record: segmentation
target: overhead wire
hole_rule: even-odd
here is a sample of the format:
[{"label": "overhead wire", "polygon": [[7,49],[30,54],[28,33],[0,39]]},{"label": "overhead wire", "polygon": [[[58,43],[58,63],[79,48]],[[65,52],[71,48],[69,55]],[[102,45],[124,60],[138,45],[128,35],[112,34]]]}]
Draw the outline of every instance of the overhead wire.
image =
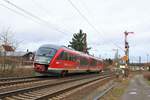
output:
[{"label": "overhead wire", "polygon": [[[100,31],[95,28],[95,26],[91,23],[86,16],[84,16],[84,14],[82,14],[82,13],[71,0],[67,0],[70,4],[89,25],[89,26],[91,26],[91,28],[93,28],[95,30],[95,32],[99,33],[99,34],[101,34],[101,36],[102,36],[101,32],[99,32]],[[109,41],[114,44],[113,45],[114,45],[123,51],[124,51],[124,49],[122,49],[121,47],[116,44],[116,43],[114,43],[113,41]],[[102,37],[101,37],[102,38]]]},{"label": "overhead wire", "polygon": [[24,9],[13,3],[8,0],[2,0],[5,2],[16,8],[29,16],[39,21],[49,27],[53,29],[58,32],[65,34],[67,34],[67,33],[61,30],[60,31],[60,27],[59,29],[53,26],[52,25],[52,24],[44,20],[39,17]]},{"label": "overhead wire", "polygon": [[29,19],[33,21],[38,24],[40,24],[40,23],[36,21],[25,15],[19,12],[18,11],[8,7],[5,5],[4,4],[0,4],[0,6],[1,6],[17,14],[24,17]]},{"label": "overhead wire", "polygon": [[32,2],[37,8],[42,9],[44,9],[42,11],[46,12],[44,13],[49,13],[49,11],[44,7],[36,1],[34,0],[32,0]]},{"label": "overhead wire", "polygon": [[[37,16],[26,10],[20,7],[13,3],[8,0],[2,0],[9,4],[21,11],[31,17],[43,23],[44,23],[54,29],[56,29],[54,30],[60,32],[64,34],[66,32],[64,32],[59,29],[52,26],[51,24]],[[71,0],[68,0],[70,4],[71,4],[74,9],[76,9],[76,10],[82,17],[83,18],[84,18],[89,25],[98,33],[100,33],[95,27],[88,19],[88,18],[81,13],[81,12],[75,5]],[[17,14],[21,15],[25,17],[25,15],[19,12],[17,12],[17,11],[7,7],[4,5],[0,5],[16,13]],[[120,46],[117,45],[113,42],[114,45],[119,48],[123,50]],[[39,22],[38,24],[40,24]]]},{"label": "overhead wire", "polygon": [[[32,0],[32,3],[40,10],[45,12],[45,14],[49,14],[50,12],[48,9],[47,10],[45,6],[44,8],[41,4],[34,0]],[[63,28],[63,30],[67,31],[69,33],[73,33],[68,30]],[[66,25],[63,24],[63,26],[61,22],[61,27]],[[57,26],[58,26],[58,25],[57,24]]]}]

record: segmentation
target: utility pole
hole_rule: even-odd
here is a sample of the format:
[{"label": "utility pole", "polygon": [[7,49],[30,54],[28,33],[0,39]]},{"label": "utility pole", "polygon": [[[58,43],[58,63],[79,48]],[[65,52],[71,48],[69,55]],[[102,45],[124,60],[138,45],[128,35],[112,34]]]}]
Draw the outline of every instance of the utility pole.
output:
[{"label": "utility pole", "polygon": [[139,64],[141,64],[141,56],[139,56]]},{"label": "utility pole", "polygon": [[118,49],[113,49],[113,51],[117,51],[115,53],[114,61],[117,68],[119,68],[119,64],[120,66],[119,62]]},{"label": "utility pole", "polygon": [[147,54],[147,65],[149,72],[150,70],[149,59],[149,54]]},{"label": "utility pole", "polygon": [[147,53],[147,65],[148,63],[149,53],[148,55]]}]

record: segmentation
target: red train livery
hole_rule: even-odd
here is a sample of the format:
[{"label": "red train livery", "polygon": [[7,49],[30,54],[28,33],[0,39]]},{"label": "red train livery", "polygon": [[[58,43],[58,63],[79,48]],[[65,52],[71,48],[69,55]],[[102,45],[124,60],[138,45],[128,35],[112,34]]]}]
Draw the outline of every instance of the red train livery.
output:
[{"label": "red train livery", "polygon": [[60,46],[49,44],[45,45],[43,45],[37,50],[34,61],[34,70],[38,73],[46,75],[54,74],[58,74],[65,75],[66,73],[77,72],[83,72],[88,71],[86,72],[95,71],[99,72],[103,70],[103,64],[101,59],[94,57],[90,55],[85,54],[74,50],[63,46]]}]

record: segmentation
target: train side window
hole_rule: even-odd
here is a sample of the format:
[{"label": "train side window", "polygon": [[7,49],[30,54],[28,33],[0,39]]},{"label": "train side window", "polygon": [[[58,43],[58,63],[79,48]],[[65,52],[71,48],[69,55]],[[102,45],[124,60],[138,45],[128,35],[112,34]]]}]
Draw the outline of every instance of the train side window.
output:
[{"label": "train side window", "polygon": [[72,54],[68,53],[68,60],[71,61],[72,61],[72,57],[73,59]]},{"label": "train side window", "polygon": [[64,52],[61,52],[57,59],[59,60],[63,60],[63,58]]},{"label": "train side window", "polygon": [[68,53],[68,60],[71,61],[76,61],[76,56],[70,53]]},{"label": "train side window", "polygon": [[68,56],[67,52],[63,52],[65,51],[61,52],[58,58],[58,60],[68,60]]},{"label": "train side window", "polygon": [[97,63],[100,65],[103,63],[100,61]]},{"label": "train side window", "polygon": [[97,65],[97,61],[95,59],[91,59],[90,66],[96,66]]},{"label": "train side window", "polygon": [[83,66],[84,64],[84,62],[83,57],[80,57],[80,66]]},{"label": "train side window", "polygon": [[72,55],[72,61],[76,61],[76,56],[74,55]]},{"label": "train side window", "polygon": [[82,66],[84,66],[88,65],[88,59],[84,57],[80,57],[80,65]]},{"label": "train side window", "polygon": [[68,54],[67,52],[64,52],[64,60],[69,60],[68,57],[69,59]]}]

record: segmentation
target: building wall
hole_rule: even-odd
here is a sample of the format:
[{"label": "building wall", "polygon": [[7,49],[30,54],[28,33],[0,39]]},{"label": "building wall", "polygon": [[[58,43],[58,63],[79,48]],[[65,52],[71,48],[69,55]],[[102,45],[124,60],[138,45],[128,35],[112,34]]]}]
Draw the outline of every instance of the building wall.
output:
[{"label": "building wall", "polygon": [[4,54],[4,50],[2,46],[0,46],[0,56],[3,56]]},{"label": "building wall", "polygon": [[0,48],[0,52],[4,52],[4,49],[1,45]]}]

